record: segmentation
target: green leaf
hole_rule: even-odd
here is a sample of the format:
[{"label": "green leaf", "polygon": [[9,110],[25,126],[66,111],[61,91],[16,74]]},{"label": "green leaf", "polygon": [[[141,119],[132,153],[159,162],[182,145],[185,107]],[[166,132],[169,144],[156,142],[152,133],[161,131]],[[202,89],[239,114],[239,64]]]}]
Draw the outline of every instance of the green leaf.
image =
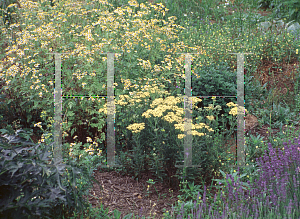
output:
[{"label": "green leaf", "polygon": [[71,137],[77,129],[76,128],[76,127],[72,129],[71,132]]},{"label": "green leaf", "polygon": [[[76,105],[73,101],[72,101],[68,103],[69,109],[72,109],[73,106]],[[66,114],[69,115],[71,114]],[[73,113],[73,115],[74,115],[74,114]]]},{"label": "green leaf", "polygon": [[71,117],[75,115],[76,114],[70,111],[68,111],[66,115]]}]

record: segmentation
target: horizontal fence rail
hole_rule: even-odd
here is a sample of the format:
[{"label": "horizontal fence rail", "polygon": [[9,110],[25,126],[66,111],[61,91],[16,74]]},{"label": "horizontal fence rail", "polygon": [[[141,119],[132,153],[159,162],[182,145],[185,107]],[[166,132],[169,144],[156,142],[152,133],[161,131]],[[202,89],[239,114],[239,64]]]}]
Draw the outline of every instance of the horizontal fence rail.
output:
[{"label": "horizontal fence rail", "polygon": [[[62,94],[61,79],[61,54],[69,54],[67,53],[46,53],[55,55],[55,77],[54,100],[54,110],[55,114],[54,129],[54,150],[53,148],[55,162],[62,162],[62,112],[62,97],[106,97],[107,99],[107,165],[101,165],[101,167],[122,167],[122,165],[115,164],[115,140],[114,121],[115,115],[114,92],[113,84],[114,82],[114,54],[116,53],[109,52],[100,54],[107,54],[107,96],[94,95],[88,96],[78,96],[74,95],[64,96]],[[245,146],[244,131],[245,124],[244,117],[245,113],[244,104],[245,104],[244,97],[244,54],[254,54],[252,53],[229,53],[232,54],[237,54],[237,96],[192,96],[195,97],[201,97],[205,98],[212,97],[237,97],[237,141],[236,148],[237,146],[236,163],[240,168],[245,166],[245,156],[244,152]],[[185,112],[184,127],[184,131],[185,135],[184,140],[184,161],[184,165],[174,165],[177,167],[199,167],[202,165],[192,165],[192,113],[191,78],[191,59],[190,54],[199,54],[197,53],[176,53],[179,54],[185,54],[185,84],[184,107]],[[231,167],[236,165],[230,165]]]}]

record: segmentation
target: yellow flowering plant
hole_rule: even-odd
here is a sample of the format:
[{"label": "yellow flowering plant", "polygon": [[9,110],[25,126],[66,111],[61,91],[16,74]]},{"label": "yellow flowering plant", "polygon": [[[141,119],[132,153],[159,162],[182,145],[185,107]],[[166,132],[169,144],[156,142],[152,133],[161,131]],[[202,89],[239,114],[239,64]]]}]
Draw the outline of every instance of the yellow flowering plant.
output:
[{"label": "yellow flowering plant", "polygon": [[[176,160],[183,160],[183,97],[177,96],[180,84],[184,78],[184,54],[179,55],[175,52],[183,52],[187,46],[177,41],[179,29],[186,29],[176,23],[176,17],[167,16],[168,9],[161,5],[139,4],[135,1],[129,1],[127,7],[114,9],[114,15],[106,13],[100,15],[98,11],[113,10],[111,4],[101,0],[87,2],[86,7],[95,9],[90,16],[80,19],[74,15],[77,6],[82,6],[76,2],[59,2],[55,7],[60,16],[52,17],[48,14],[37,10],[36,15],[41,20],[49,20],[51,25],[31,27],[24,21],[23,32],[11,48],[17,47],[17,59],[23,59],[23,63],[14,63],[16,58],[6,57],[7,64],[1,66],[8,85],[3,87],[14,95],[22,93],[23,101],[27,101],[28,97],[39,103],[25,109],[27,114],[33,109],[44,110],[49,117],[53,114],[53,102],[47,100],[53,98],[54,83],[52,74],[54,61],[52,57],[46,54],[50,52],[62,52],[62,72],[61,76],[63,96],[78,95],[106,95],[106,81],[101,79],[106,78],[107,66],[107,55],[100,54],[110,50],[116,52],[114,61],[116,78],[114,83],[116,100],[121,100],[123,94],[125,99],[132,95],[138,95],[135,91],[139,88],[141,97],[136,96],[130,99],[133,103],[129,110],[120,102],[116,103],[116,127],[120,135],[128,136],[132,129],[133,139],[128,139],[132,151],[136,147],[140,147],[140,153],[151,158],[154,147],[159,153],[158,159],[162,159],[161,165],[172,166]],[[93,133],[91,128],[83,129],[82,118],[90,120],[89,126],[98,130],[99,138],[91,140],[101,144],[98,149],[104,150],[103,143],[105,136],[103,129],[106,123],[105,116],[97,109],[102,109],[105,104],[105,98],[82,98],[77,99],[76,104],[74,99],[64,99],[62,103],[62,110],[67,118],[67,122],[63,123],[63,137],[78,136],[78,141],[85,142],[86,132],[90,137]],[[193,135],[198,135],[195,139],[196,145],[205,134],[205,140],[192,148],[199,153],[193,153],[194,162],[201,152],[200,147],[207,152],[201,159],[209,155],[211,162],[218,163],[214,153],[208,153],[216,150],[217,144],[210,148],[202,148],[208,142],[216,139],[208,136],[215,130],[205,123],[215,124],[210,113],[203,121],[198,120],[198,124],[193,125],[192,130]],[[196,64],[191,71],[195,76],[195,70],[208,61],[211,54],[203,50],[197,45],[189,45],[190,49],[199,52],[190,59]],[[84,153],[89,147],[89,143],[75,146],[70,144],[65,146],[67,152],[70,156],[83,157],[80,153]],[[149,95],[141,90],[148,88],[151,82],[160,87],[164,86],[174,97],[160,89],[161,93]],[[16,72],[20,72],[20,78],[25,79],[21,87],[14,79]],[[154,15],[166,16],[164,20],[160,20],[162,25],[158,25]],[[29,7],[38,9],[38,5],[21,3],[23,9]],[[146,131],[140,133],[139,139],[134,136],[135,128],[140,132],[143,127]],[[116,145],[116,151],[121,153],[124,145]],[[158,108],[151,109],[149,97]],[[208,129],[208,133],[201,133],[194,129]],[[24,32],[33,29],[30,39]],[[137,173],[143,169],[143,161],[141,161]],[[24,12],[23,17],[31,16],[29,11]],[[65,22],[70,22],[69,29],[65,27]],[[27,50],[30,44],[35,49]],[[193,104],[200,100],[193,98]],[[143,146],[139,145],[139,141],[143,142]],[[116,141],[121,140],[118,135]]]}]

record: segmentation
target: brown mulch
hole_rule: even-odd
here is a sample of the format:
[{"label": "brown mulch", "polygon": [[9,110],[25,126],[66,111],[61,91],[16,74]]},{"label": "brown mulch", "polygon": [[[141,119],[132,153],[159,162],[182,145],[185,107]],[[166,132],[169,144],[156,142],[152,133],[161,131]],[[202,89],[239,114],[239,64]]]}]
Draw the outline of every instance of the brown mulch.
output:
[{"label": "brown mulch", "polygon": [[[94,187],[90,191],[90,196],[87,198],[93,207],[100,207],[101,204],[104,209],[109,208],[110,217],[115,208],[116,209],[121,212],[121,218],[133,212],[136,218],[164,218],[163,213],[165,208],[169,213],[172,212],[172,205],[175,206],[178,200],[177,196],[184,194],[179,189],[179,187],[172,187],[155,180],[156,177],[149,172],[143,172],[140,179],[137,181],[133,179],[134,177],[128,174],[124,175],[116,171],[109,171],[98,168],[93,175],[97,181],[101,184],[102,188],[95,183],[93,183]],[[147,197],[147,182],[150,178],[157,182],[149,188],[151,192]],[[212,181],[212,177],[207,177],[206,188],[210,186]],[[215,187],[208,191],[214,196],[218,191]],[[195,185],[203,184],[199,180],[195,180]],[[222,177],[213,177],[216,179],[220,179]],[[177,214],[173,213],[170,215],[176,216]]]},{"label": "brown mulch", "polygon": [[[167,187],[158,181],[148,190],[152,192],[147,197],[147,185],[149,185],[146,181],[156,178],[150,173],[144,173],[139,181],[134,180],[133,178],[127,175],[123,176],[122,174],[115,171],[105,172],[99,168],[94,174],[95,179],[99,181],[102,186],[102,190],[96,183],[90,193],[99,198],[105,210],[109,206],[109,215],[115,209],[121,212],[121,218],[128,214],[132,213],[136,216],[144,216],[147,218],[163,218],[163,208],[170,212],[172,209],[171,205],[177,203],[177,196],[181,193],[178,191]],[[94,207],[99,205],[99,201],[95,198],[90,196],[89,201]]]}]

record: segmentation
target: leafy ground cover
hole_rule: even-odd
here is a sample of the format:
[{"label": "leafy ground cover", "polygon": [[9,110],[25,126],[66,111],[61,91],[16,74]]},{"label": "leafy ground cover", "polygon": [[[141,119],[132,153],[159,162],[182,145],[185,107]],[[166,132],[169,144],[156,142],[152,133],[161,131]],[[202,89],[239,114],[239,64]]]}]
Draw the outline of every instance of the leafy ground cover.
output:
[{"label": "leafy ground cover", "polygon": [[[64,163],[70,165],[66,172],[61,170],[51,173],[56,176],[60,174],[62,185],[56,183],[53,177],[45,178],[46,186],[37,186],[45,174],[39,171],[27,171],[36,165],[28,166],[19,164],[29,162],[30,158],[11,152],[12,148],[2,146],[1,170],[13,170],[1,174],[1,189],[7,188],[9,174],[18,171],[18,179],[9,182],[21,191],[13,193],[1,193],[1,198],[10,196],[11,203],[2,203],[8,212],[16,208],[19,214],[37,214],[48,209],[53,218],[127,218],[134,217],[167,218],[198,218],[190,210],[196,211],[196,205],[205,202],[212,212],[198,212],[209,218],[226,212],[216,208],[229,206],[236,218],[241,211],[248,219],[247,210],[257,218],[274,218],[274,214],[284,217],[299,218],[299,203],[300,195],[297,189],[299,158],[299,142],[293,138],[299,137],[300,94],[299,84],[300,80],[298,64],[299,33],[285,31],[290,27],[282,28],[272,22],[278,18],[287,22],[298,18],[297,13],[275,3],[272,9],[261,8],[257,11],[259,4],[251,1],[214,2],[206,1],[171,1],[154,4],[131,1],[50,1],[17,1],[15,15],[11,5],[2,19],[5,23],[1,27],[1,73],[1,129],[11,131],[21,128],[30,132],[32,141],[42,147],[52,144],[51,129],[54,115],[52,102],[54,85],[54,59],[46,54],[52,51],[71,54],[62,57],[62,88],[64,95],[105,95],[106,56],[98,54],[109,51],[124,52],[115,55],[116,135],[117,160],[125,167],[106,170],[98,166],[100,162],[104,163],[106,146],[105,131],[105,100],[99,98],[68,100],[63,100]],[[249,167],[238,170],[227,166],[234,163],[236,128],[234,113],[236,100],[232,98],[193,99],[193,121],[197,131],[193,132],[193,158],[202,168],[180,170],[174,167],[175,161],[183,160],[182,122],[183,99],[172,98],[184,94],[184,55],[175,56],[176,52],[198,52],[192,58],[192,86],[194,95],[231,95],[236,88],[236,57],[229,52],[250,52],[256,54],[247,56],[245,60],[246,156]],[[250,200],[262,196],[262,204],[269,197],[268,203],[257,211],[252,206],[241,210],[234,208],[249,199],[248,188],[255,182]],[[42,193],[47,189],[56,194],[49,199],[64,201],[56,205],[45,205],[43,200],[50,198]],[[71,169],[74,165],[89,176],[77,178],[72,174],[79,170]],[[264,182],[274,190],[258,192],[254,189],[264,188]],[[265,163],[260,166],[257,159],[270,154]],[[234,183],[227,183],[225,173],[234,176]],[[99,182],[89,189],[91,175]],[[77,199],[86,198],[86,203],[79,208]],[[72,196],[64,196],[60,188],[67,189]],[[280,193],[278,188],[288,187],[287,193]],[[29,180],[34,172],[39,181]],[[271,21],[271,27],[262,26],[267,21]],[[238,191],[241,197],[237,199],[233,191]],[[238,178],[244,186],[235,185]],[[294,147],[284,145],[290,140]],[[206,123],[206,128],[201,128],[200,123]],[[45,161],[41,161],[40,167],[45,167]],[[32,197],[28,198],[31,191],[35,191]],[[277,183],[273,188],[269,181]],[[279,154],[279,162],[274,154]],[[279,196],[284,199],[277,202]]]}]

